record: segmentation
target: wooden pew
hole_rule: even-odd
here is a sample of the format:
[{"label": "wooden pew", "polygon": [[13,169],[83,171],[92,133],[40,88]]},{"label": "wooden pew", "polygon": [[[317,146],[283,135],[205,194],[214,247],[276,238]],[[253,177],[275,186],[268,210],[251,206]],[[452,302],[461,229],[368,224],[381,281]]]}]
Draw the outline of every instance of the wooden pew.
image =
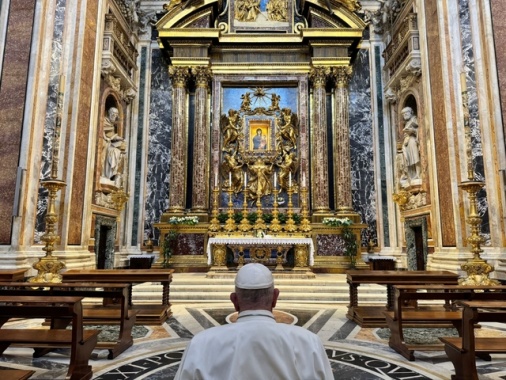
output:
[{"label": "wooden pew", "polygon": [[448,271],[402,271],[380,270],[346,270],[347,280],[349,287],[350,302],[348,306],[347,317],[355,322],[362,327],[386,327],[385,317],[382,313],[385,309],[385,307],[358,305],[358,289],[361,284],[378,284],[385,285],[387,289],[387,297],[386,310],[393,310],[394,302],[394,291],[393,286],[398,285],[439,284],[445,284],[458,285],[458,274]]},{"label": "wooden pew", "polygon": [[[76,296],[88,298],[102,298],[104,307],[99,307],[83,308],[83,322],[86,324],[116,324],[120,326],[119,336],[117,342],[98,342],[96,348],[109,350],[108,359],[113,359],[133,345],[132,329],[135,324],[137,311],[128,309],[128,302],[130,291],[130,284],[112,283],[41,283],[19,282],[0,282],[0,295],[60,296]],[[71,322],[70,318],[58,318],[51,321],[51,328],[63,329],[67,327]]]},{"label": "wooden pew", "polygon": [[35,372],[36,371],[31,370],[9,369],[0,369],[0,379],[5,380],[25,380],[30,378]]},{"label": "wooden pew", "polygon": [[462,314],[462,336],[458,338],[454,337],[442,337],[438,338],[445,344],[445,351],[455,367],[455,375],[452,375],[452,380],[479,380],[476,365],[476,356],[486,360],[491,360],[490,353],[506,353],[506,337],[502,336],[496,337],[475,337],[474,329],[477,323],[482,322],[506,322],[506,303],[502,300],[500,301],[463,301],[457,302],[463,307]]},{"label": "wooden pew", "polygon": [[[460,335],[462,331],[462,318],[461,311],[457,309],[454,303],[459,300],[506,300],[506,286],[474,286],[448,285],[402,285],[394,286],[395,293],[394,311],[383,311],[390,333],[389,346],[410,361],[415,361],[414,350],[428,351],[442,349],[442,344],[420,345],[414,345],[406,344],[403,331],[404,327],[455,327]],[[439,301],[439,305],[435,303],[420,305],[418,301]]]},{"label": "wooden pew", "polygon": [[0,351],[0,355],[11,345],[30,347],[34,348],[34,357],[38,357],[48,348],[71,348],[70,361],[66,379],[75,380],[87,380],[92,378],[92,368],[88,363],[91,354],[96,344],[99,331],[95,330],[84,330],[82,324],[82,297],[60,297],[18,296],[0,296],[0,307],[2,311],[0,317],[0,327],[4,325],[10,318],[53,318],[68,317],[72,318],[72,329],[12,329],[0,328]]},{"label": "wooden pew", "polygon": [[159,301],[157,302],[134,305],[132,301],[131,292],[129,299],[130,308],[138,310],[136,321],[137,324],[158,325],[162,325],[172,314],[170,309],[169,294],[172,277],[173,269],[94,269],[92,270],[69,270],[61,274],[64,282],[78,282],[117,283],[124,283],[135,284],[149,282],[160,282],[162,286],[162,293]]}]

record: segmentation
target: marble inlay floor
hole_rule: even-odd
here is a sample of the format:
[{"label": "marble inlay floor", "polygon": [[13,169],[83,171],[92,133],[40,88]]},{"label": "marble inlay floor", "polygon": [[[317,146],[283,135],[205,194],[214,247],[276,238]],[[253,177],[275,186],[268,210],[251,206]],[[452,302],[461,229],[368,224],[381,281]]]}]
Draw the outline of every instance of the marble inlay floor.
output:
[{"label": "marble inlay floor", "polygon": [[[387,346],[388,330],[372,328],[361,328],[345,317],[346,307],[341,305],[306,305],[278,304],[276,316],[281,321],[302,326],[318,334],[324,343],[335,375],[335,379],[373,380],[378,379],[450,379],[453,367],[443,351],[415,352],[416,361],[410,363]],[[136,334],[142,336],[135,339],[135,344],[114,360],[107,360],[107,351],[95,351],[91,362],[96,380],[159,379],[169,380],[173,378],[186,345],[193,335],[205,329],[234,320],[232,304],[176,304],[172,306],[173,316],[162,326],[154,326],[136,329]],[[68,352],[61,350],[33,360],[31,348],[8,348],[0,359],[0,368],[34,369],[36,373],[31,379],[47,380],[64,379],[68,363]],[[506,379],[506,355],[492,355],[493,361],[487,362],[477,359],[480,379]],[[483,332],[493,334],[506,334],[506,330],[497,324],[483,327]],[[39,321],[15,321],[8,325],[27,326]]]}]

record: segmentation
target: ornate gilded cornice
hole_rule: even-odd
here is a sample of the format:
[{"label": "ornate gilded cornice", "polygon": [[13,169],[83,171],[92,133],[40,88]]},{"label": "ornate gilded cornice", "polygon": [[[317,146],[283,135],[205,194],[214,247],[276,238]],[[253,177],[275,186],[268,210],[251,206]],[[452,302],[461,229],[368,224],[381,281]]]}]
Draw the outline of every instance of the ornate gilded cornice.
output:
[{"label": "ornate gilded cornice", "polygon": [[196,66],[191,68],[191,72],[195,79],[197,87],[201,87],[208,88],[209,86],[209,82],[212,78],[212,72],[210,68],[206,66]]},{"label": "ornate gilded cornice", "polygon": [[188,67],[178,66],[170,66],[169,69],[169,75],[172,81],[173,85],[173,87],[185,88],[188,80],[190,77],[190,70]]},{"label": "ornate gilded cornice", "polygon": [[350,66],[338,66],[340,67],[335,67],[331,68],[330,76],[333,78],[335,83],[336,87],[347,87],[351,78],[352,72],[352,67]]},{"label": "ornate gilded cornice", "polygon": [[329,67],[319,66],[317,67],[312,67],[309,74],[309,78],[311,82],[312,82],[314,87],[325,87],[326,85],[327,76],[329,72]]}]

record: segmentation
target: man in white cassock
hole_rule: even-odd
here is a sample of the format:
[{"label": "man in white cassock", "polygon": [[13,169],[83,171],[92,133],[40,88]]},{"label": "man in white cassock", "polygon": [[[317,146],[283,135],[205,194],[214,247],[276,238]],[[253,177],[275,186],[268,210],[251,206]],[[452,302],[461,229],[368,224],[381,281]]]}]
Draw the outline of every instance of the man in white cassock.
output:
[{"label": "man in white cassock", "polygon": [[317,335],[301,327],[276,322],[272,313],[279,295],[279,289],[275,288],[272,274],[268,268],[261,264],[249,263],[238,271],[235,281],[235,292],[229,296],[239,314],[236,323],[211,328],[196,335],[185,350],[175,379],[235,380],[239,379],[244,380],[299,380],[334,379],[328,358],[322,343]]}]

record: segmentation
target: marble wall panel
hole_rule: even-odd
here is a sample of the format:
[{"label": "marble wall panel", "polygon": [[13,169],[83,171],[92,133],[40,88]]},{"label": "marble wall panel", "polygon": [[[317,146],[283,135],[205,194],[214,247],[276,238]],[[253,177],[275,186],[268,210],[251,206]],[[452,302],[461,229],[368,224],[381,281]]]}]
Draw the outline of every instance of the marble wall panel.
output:
[{"label": "marble wall panel", "polygon": [[[499,87],[501,96],[500,98],[503,120],[506,120],[506,49],[504,49],[502,44],[506,39],[506,23],[503,22],[506,20],[506,2],[502,1],[491,1],[491,15],[493,22],[493,32],[494,36],[496,60],[499,80]],[[506,124],[503,124],[503,126],[506,135]]]},{"label": "marble wall panel", "polygon": [[435,20],[427,23],[427,35],[428,57],[430,71],[429,75],[432,95],[431,99],[432,113],[433,117],[432,122],[436,159],[436,165],[437,181],[439,188],[439,201],[440,219],[434,222],[441,224],[442,238],[442,246],[452,246],[456,245],[455,226],[453,212],[453,200],[451,192],[447,191],[451,186],[449,158],[448,144],[449,144],[446,127],[446,122],[444,106],[440,99],[444,99],[444,83],[442,69],[442,60],[441,53],[439,49],[439,28],[436,20],[438,19],[436,2],[426,2],[425,7],[427,20]]},{"label": "marble wall panel", "polygon": [[[469,122],[471,129],[472,153],[475,179],[481,181],[485,181],[485,176],[483,162],[483,153],[481,139],[478,96],[476,88],[476,82],[475,61],[473,49],[472,34],[478,32],[471,29],[470,17],[469,0],[459,0],[459,15],[463,60],[466,73],[466,79],[469,104],[469,111],[470,115]],[[477,199],[479,212],[482,217],[482,233],[486,240],[486,244],[490,244],[490,230],[488,214],[488,204],[485,189],[478,193]],[[479,12],[473,9],[472,12]]]},{"label": "marble wall panel", "polygon": [[175,255],[203,255],[205,252],[204,242],[205,236],[204,234],[182,234],[182,233],[177,236],[177,247],[173,253]]},{"label": "marble wall panel", "polygon": [[341,236],[337,235],[325,235],[317,235],[316,240],[316,245],[315,250],[318,256],[343,256],[345,251],[345,243]]},{"label": "marble wall panel", "polygon": [[363,246],[369,238],[377,240],[376,225],[376,193],[374,171],[374,157],[372,122],[372,103],[370,85],[370,79],[369,50],[364,49],[359,51],[353,69],[353,75],[349,84],[350,110],[350,139],[353,207],[361,216],[363,223],[368,224],[368,229],[363,231],[362,240]]},{"label": "marble wall panel", "polygon": [[158,239],[158,231],[154,231],[153,224],[159,222],[162,214],[168,207],[168,200],[171,141],[172,119],[172,85],[168,73],[168,66],[161,53],[157,48],[152,51],[151,72],[151,93],[149,109],[149,142],[147,168],[145,212],[145,219],[144,228],[146,237],[150,232],[154,234],[155,239]]},{"label": "marble wall panel", "polygon": [[[99,11],[98,2],[88,2],[86,9],[86,13],[84,16],[86,21],[83,42],[81,47],[83,51],[83,57],[81,63],[81,75],[78,87],[79,95],[79,105],[77,127],[75,131],[75,139],[79,142],[86,142],[90,141],[90,116],[92,108],[91,102],[93,86],[94,73],[96,69],[94,66],[95,49],[97,36],[96,23]],[[68,159],[73,160],[72,184],[73,189],[70,201],[71,206],[69,210],[72,227],[68,232],[68,245],[78,245],[82,244],[82,232],[85,227],[83,219],[83,212],[85,199],[86,177],[81,173],[85,173],[88,163],[94,160],[88,160],[88,143],[77,143],[75,149],[74,156]],[[66,146],[69,146],[68,141]]]},{"label": "marble wall panel", "polygon": [[145,128],[144,123],[145,109],[146,105],[144,100],[146,89],[146,73],[147,47],[141,47],[140,56],[139,90],[138,95],[139,102],[138,106],[137,129],[137,141],[134,159],[135,161],[135,168],[133,194],[133,207],[132,228],[131,245],[135,246],[139,243],[143,244],[144,241],[151,237],[151,232],[146,233],[141,242],[138,241],[139,225],[139,215],[141,211],[139,203],[141,185],[142,181],[141,177],[142,173],[142,159],[145,153],[143,149],[144,143],[144,134]]},{"label": "marble wall panel", "polygon": [[[44,128],[43,145],[40,169],[40,180],[49,178],[51,173],[52,145],[56,114],[59,79],[61,72],[62,46],[64,20],[66,5],[66,0],[57,0],[55,9],[54,20],[54,28],[52,42],[52,48],[49,81],[47,92],[47,96],[46,117],[44,121]],[[48,197],[48,193],[46,189],[41,186],[39,188],[37,204],[37,212],[34,235],[34,243],[41,243],[40,237],[45,233],[45,219]],[[64,156],[60,153],[60,157]]]},{"label": "marble wall panel", "polygon": [[31,42],[32,38],[33,19],[35,10],[35,1],[11,0],[9,11],[2,70],[0,74],[1,81],[0,94],[0,139],[0,182],[0,219],[4,222],[0,231],[0,244],[10,244],[12,228],[11,222],[14,199],[17,168],[19,160],[23,120]]}]

